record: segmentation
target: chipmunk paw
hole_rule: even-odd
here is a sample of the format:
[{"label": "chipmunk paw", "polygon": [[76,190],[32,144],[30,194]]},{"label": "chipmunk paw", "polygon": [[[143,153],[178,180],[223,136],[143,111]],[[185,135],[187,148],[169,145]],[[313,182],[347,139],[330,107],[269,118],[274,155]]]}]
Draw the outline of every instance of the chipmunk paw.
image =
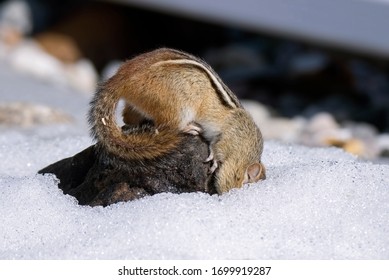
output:
[{"label": "chipmunk paw", "polygon": [[212,163],[209,173],[210,171],[210,174],[214,173],[214,172],[218,167],[218,163],[216,159],[214,158],[214,154],[212,149],[210,147],[209,155],[205,161],[204,161],[205,163],[213,161],[212,162]]}]

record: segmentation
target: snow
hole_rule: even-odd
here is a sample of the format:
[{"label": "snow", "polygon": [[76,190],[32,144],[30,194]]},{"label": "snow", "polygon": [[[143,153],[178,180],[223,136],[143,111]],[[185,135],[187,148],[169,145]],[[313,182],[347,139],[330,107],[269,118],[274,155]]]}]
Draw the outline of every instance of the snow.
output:
[{"label": "snow", "polygon": [[36,175],[38,170],[60,159],[74,155],[92,143],[86,124],[85,116],[90,96],[39,82],[0,67],[0,102],[14,100],[34,102],[60,108],[75,118],[75,123],[34,127],[23,129],[0,127],[0,259],[389,259],[389,166],[363,161],[336,148],[312,148],[266,140],[263,158],[267,171],[267,179],[260,183],[249,185],[220,196],[201,193],[172,194],[164,193],[125,203],[120,203],[105,207],[79,206],[74,198],[64,194],[57,188],[58,180],[52,175]]}]

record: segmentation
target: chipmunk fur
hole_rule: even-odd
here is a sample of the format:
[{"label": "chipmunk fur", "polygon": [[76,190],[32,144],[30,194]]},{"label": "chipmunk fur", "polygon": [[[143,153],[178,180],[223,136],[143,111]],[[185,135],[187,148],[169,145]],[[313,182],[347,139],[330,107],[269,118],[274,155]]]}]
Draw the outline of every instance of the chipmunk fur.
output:
[{"label": "chipmunk fur", "polygon": [[[201,134],[210,144],[210,153],[206,161],[212,161],[211,173],[217,169],[215,176],[215,187],[219,194],[229,191],[232,187],[240,187],[245,183],[255,182],[265,178],[265,169],[260,159],[263,147],[262,135],[249,113],[242,106],[238,99],[224,83],[208,64],[196,57],[187,53],[172,49],[163,48],[139,55],[123,63],[115,75],[102,84],[91,103],[89,114],[89,120],[92,134],[103,147],[117,156],[128,159],[153,159],[164,155],[175,149],[183,138],[184,133],[196,135]],[[123,133],[117,124],[115,118],[116,106],[120,99],[124,99],[126,104],[123,113],[123,120],[125,124],[136,125],[145,120],[151,121],[155,127],[155,131],[151,131],[141,134]]]}]

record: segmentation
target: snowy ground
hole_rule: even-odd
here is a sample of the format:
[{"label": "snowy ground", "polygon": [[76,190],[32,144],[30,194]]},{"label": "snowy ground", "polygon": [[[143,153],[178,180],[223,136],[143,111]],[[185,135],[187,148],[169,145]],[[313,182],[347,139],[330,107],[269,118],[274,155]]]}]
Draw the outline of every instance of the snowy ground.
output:
[{"label": "snowy ground", "polygon": [[265,145],[263,160],[267,167],[268,179],[221,196],[200,193],[178,194],[165,193],[126,203],[121,203],[104,208],[79,206],[73,198],[62,194],[54,177],[36,175],[36,171],[57,160],[73,155],[91,144],[85,120],[87,105],[90,97],[19,76],[0,65],[0,101],[27,100],[60,108],[74,117],[75,123],[71,125],[59,125],[21,130],[0,127],[0,259],[246,259],[389,259],[389,166],[364,162],[336,148],[310,148],[267,141]]}]

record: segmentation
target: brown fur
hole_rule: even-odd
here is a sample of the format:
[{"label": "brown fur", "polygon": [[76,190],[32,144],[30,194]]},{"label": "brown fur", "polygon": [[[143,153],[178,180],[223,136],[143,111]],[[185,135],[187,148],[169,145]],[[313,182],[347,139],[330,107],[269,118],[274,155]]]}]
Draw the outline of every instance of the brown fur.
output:
[{"label": "brown fur", "polygon": [[[223,193],[234,187],[241,187],[243,183],[255,182],[264,177],[264,169],[260,161],[263,146],[261,133],[249,114],[243,108],[237,98],[206,63],[191,55],[183,52],[164,48],[140,55],[124,63],[115,75],[100,88],[91,104],[89,118],[92,128],[92,132],[100,143],[110,152],[124,158],[133,159],[150,159],[159,157],[175,149],[182,138],[182,132],[193,133],[191,126],[195,126],[205,139],[209,141],[211,150],[219,167],[216,176],[216,188],[219,193]],[[120,98],[124,98],[126,105],[123,115],[125,124],[137,124],[143,119],[151,120],[157,129],[151,132],[123,134],[117,125],[114,116],[116,106]]]}]

